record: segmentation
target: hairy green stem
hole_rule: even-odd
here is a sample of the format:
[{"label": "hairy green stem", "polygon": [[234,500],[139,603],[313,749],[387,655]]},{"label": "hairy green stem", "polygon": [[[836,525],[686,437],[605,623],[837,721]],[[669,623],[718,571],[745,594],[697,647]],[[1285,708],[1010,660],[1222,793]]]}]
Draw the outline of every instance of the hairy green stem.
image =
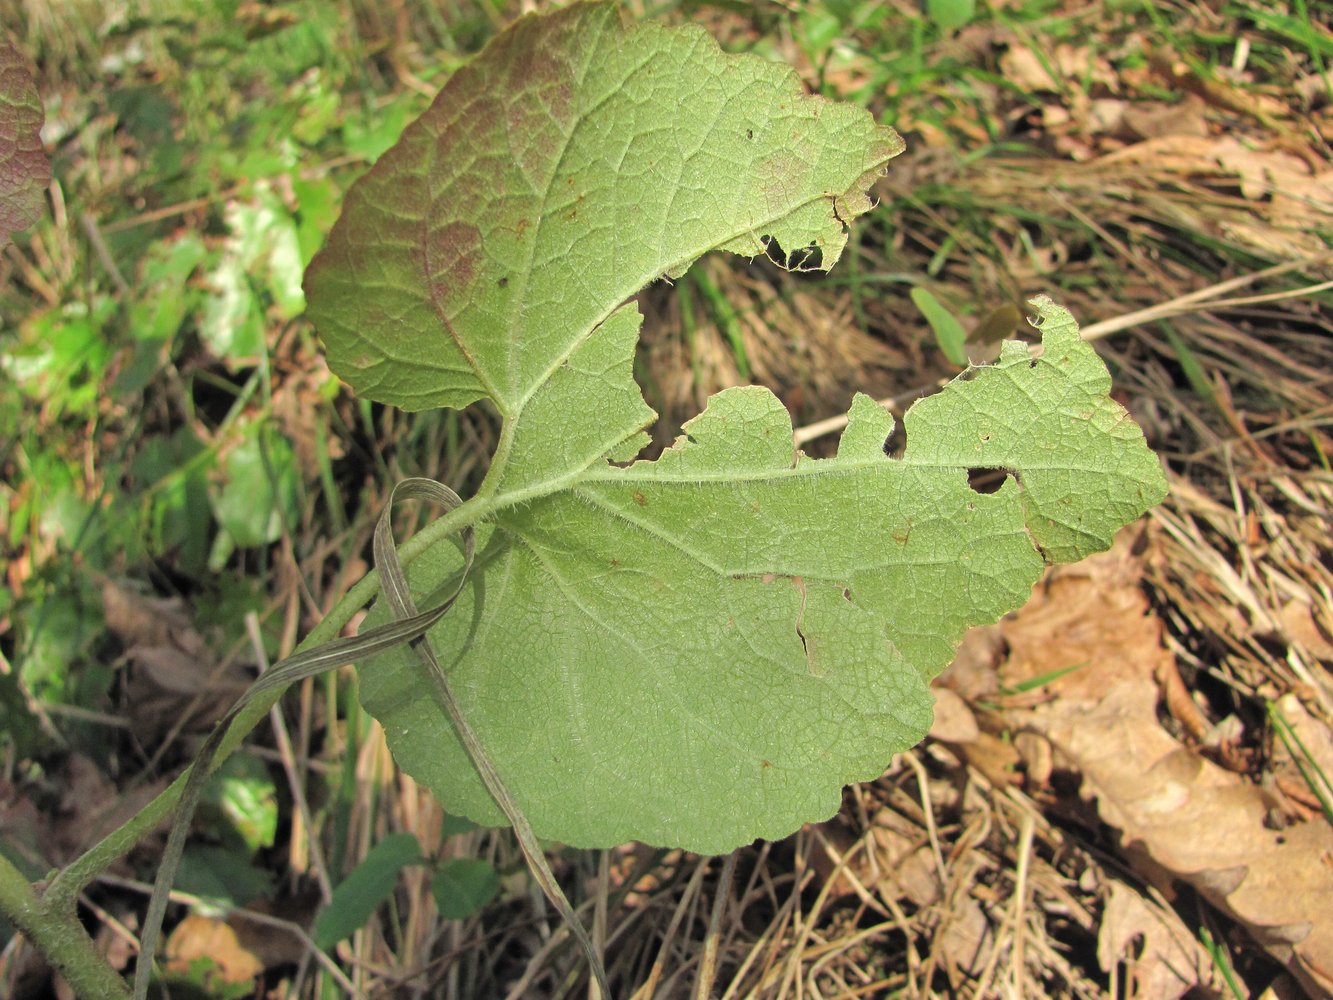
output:
[{"label": "hairy green stem", "polygon": [[126,983],[107,963],[79,923],[75,911],[58,911],[38,895],[21,873],[0,853],[0,907],[18,928],[43,954],[49,963],[73,989],[78,996],[111,1000],[130,997]]},{"label": "hairy green stem", "polygon": [[[9,914],[39,947],[63,970],[62,962],[73,962],[73,974],[67,977],[79,997],[96,998],[129,996],[121,977],[105,963],[77,919],[77,896],[97,877],[170,816],[187,788],[192,768],[188,769],[133,817],[57,874],[40,897],[13,866],[0,867],[0,909]],[[406,565],[437,542],[527,497],[510,495],[499,501],[493,496],[497,467],[494,463],[477,496],[424,527],[398,549],[399,563]],[[293,655],[303,653],[334,640],[356,613],[378,595],[381,573],[373,569],[360,579],[300,643]],[[222,765],[283,694],[282,687],[260,693],[237,713],[213,757],[210,771]]]},{"label": "hairy green stem", "polygon": [[[139,812],[59,873],[44,895],[45,902],[54,910],[66,909],[72,911],[78,895],[94,878],[130,850],[170,814],[178,802],[189,776],[188,769]],[[311,631],[295,652],[303,652],[335,638],[358,611],[376,597],[379,586],[379,573],[372,569],[355,584],[335,606]],[[400,559],[405,565],[437,541],[457,531],[464,524],[477,521],[477,511],[465,505],[427,525],[400,547]],[[229,730],[214,760],[214,768],[221,765],[268,712],[281,695],[280,689],[258,699],[239,715]]]}]

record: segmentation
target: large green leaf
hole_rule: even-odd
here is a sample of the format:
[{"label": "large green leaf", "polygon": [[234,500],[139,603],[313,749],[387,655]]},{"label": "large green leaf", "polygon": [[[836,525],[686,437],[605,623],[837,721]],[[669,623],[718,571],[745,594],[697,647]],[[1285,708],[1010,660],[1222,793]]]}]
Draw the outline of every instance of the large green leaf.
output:
[{"label": "large green leaf", "polygon": [[[411,409],[464,405],[488,395],[505,415],[517,417],[550,377],[626,299],[655,278],[683,273],[694,259],[715,247],[758,255],[766,235],[788,250],[817,244],[827,267],[847,240],[844,222],[870,207],[865,188],[903,142],[860,109],[805,96],[793,71],[752,56],[727,57],[702,30],[623,25],[615,4],[577,4],[546,18],[525,17],[493,41],[478,59],[455,74],[428,111],[348,194],[342,218],[306,277],[310,311],[325,340],[332,368],[362,395]],[[625,412],[632,433],[648,420],[641,402]]]},{"label": "large green leaf", "polygon": [[[1139,430],[1108,396],[1109,376],[1066,312],[1041,299],[1045,353],[1035,360],[1021,344],[909,411],[902,459],[883,453],[893,419],[865,396],[856,399],[836,458],[814,461],[795,452],[789,415],[769,391],[751,386],[722,392],[658,461],[631,463],[651,416],[631,375],[639,317],[628,296],[714,247],[757,254],[766,235],[788,248],[816,244],[830,266],[845,240],[844,222],[869,207],[864,190],[900,141],[863,112],[801,95],[790,71],[749,57],[724,56],[699,30],[623,25],[613,5],[581,5],[517,23],[453,78],[431,109],[349,194],[344,214],[307,276],[307,296],[337,371],[360,391],[404,406],[461,405],[489,395],[505,421],[484,487],[464,507],[477,527],[477,563],[457,604],[430,636],[465,712],[538,835],[589,847],[634,839],[716,853],[830,815],[846,782],[876,777],[892,755],[921,739],[930,721],[929,679],[947,663],[964,630],[1022,604],[1046,561],[1070,560],[1107,546],[1116,529],[1162,498],[1165,481]],[[486,824],[502,818],[423,682],[416,657],[404,651],[365,664],[361,691],[403,766],[455,811]],[[417,557],[408,573],[422,605],[459,573],[461,555],[445,543]],[[1011,471],[999,491],[982,495],[968,485],[974,467]]]},{"label": "large green leaf", "polygon": [[51,176],[50,163],[40,139],[44,113],[33,79],[31,66],[20,52],[0,34],[0,250],[10,242],[14,233],[30,226],[40,217],[44,206],[43,192]]}]

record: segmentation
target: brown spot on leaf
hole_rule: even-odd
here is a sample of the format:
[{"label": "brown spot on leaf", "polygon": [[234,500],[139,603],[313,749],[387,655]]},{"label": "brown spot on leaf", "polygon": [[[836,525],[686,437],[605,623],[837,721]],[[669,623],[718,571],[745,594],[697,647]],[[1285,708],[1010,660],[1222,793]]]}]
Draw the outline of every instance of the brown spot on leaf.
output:
[{"label": "brown spot on leaf", "polygon": [[640,506],[646,506],[647,500],[643,493],[639,491],[634,491],[632,496],[636,504]]}]

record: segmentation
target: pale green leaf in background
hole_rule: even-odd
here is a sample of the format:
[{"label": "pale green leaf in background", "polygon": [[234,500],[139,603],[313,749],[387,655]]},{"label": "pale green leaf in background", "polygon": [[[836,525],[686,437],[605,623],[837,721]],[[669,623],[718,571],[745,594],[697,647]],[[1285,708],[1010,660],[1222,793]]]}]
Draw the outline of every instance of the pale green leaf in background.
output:
[{"label": "pale green leaf in background", "polygon": [[211,500],[215,516],[229,543],[242,548],[268,544],[281,537],[283,525],[294,523],[298,512],[299,480],[291,445],[265,424],[248,429],[243,440],[227,452],[222,463],[223,482],[213,492]]},{"label": "pale green leaf in background", "polygon": [[251,364],[264,352],[264,314],[267,307],[280,319],[289,319],[301,313],[306,305],[302,284],[304,259],[296,222],[273,191],[260,184],[249,202],[231,202],[225,212],[230,232],[216,267],[208,274],[209,295],[200,325],[200,335],[218,358],[231,363]]},{"label": "pale green leaf in background", "polygon": [[278,820],[278,806],[275,786],[263,763],[253,758],[233,757],[223,764],[210,780],[210,784],[205,790],[202,801],[218,808],[240,841],[253,853],[274,845]]},{"label": "pale green leaf in background", "polygon": [[196,909],[206,913],[224,913],[222,908],[246,906],[258,899],[272,898],[274,889],[272,872],[255,864],[248,855],[238,849],[212,846],[194,845],[187,848],[182,858],[176,886],[179,890],[199,897],[203,902]]},{"label": "pale green leaf in background", "polygon": [[961,324],[954,315],[945,308],[931,292],[922,287],[913,287],[910,292],[910,297],[929,324],[941,350],[951,363],[962,366],[968,365],[968,360],[965,347],[967,335]]}]

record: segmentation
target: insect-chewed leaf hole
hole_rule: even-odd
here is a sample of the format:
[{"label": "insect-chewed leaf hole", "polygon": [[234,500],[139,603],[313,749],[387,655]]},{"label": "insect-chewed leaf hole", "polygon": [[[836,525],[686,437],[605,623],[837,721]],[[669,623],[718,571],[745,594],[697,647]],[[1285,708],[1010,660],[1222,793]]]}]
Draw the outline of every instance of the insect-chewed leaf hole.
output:
[{"label": "insect-chewed leaf hole", "polygon": [[1015,480],[1020,481],[1017,472],[1012,469],[987,467],[974,467],[968,469],[968,484],[972,491],[979,494],[993,494],[1000,490],[1009,476],[1013,476]]},{"label": "insect-chewed leaf hole", "polygon": [[799,272],[824,270],[822,249],[813,244],[786,251],[773,237],[764,237],[762,241],[765,249],[765,255],[769,260],[788,271]]},{"label": "insect-chewed leaf hole", "polygon": [[895,421],[893,428],[886,437],[882,446],[883,453],[892,459],[902,459],[906,446],[906,432],[902,421]]}]

